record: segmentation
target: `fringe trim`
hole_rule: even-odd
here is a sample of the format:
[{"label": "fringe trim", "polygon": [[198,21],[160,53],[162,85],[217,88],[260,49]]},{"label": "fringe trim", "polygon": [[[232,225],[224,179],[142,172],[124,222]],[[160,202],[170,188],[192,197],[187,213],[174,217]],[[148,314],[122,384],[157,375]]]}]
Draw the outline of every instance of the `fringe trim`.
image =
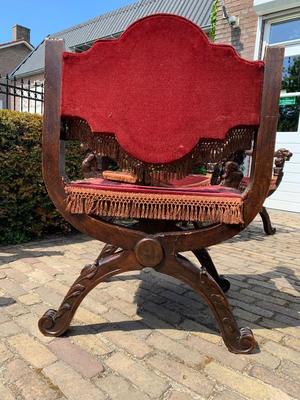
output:
[{"label": "fringe trim", "polygon": [[85,214],[123,218],[140,218],[170,220],[208,222],[218,222],[228,224],[243,224],[243,202],[241,198],[226,198],[202,196],[170,195],[118,192],[102,190],[98,190],[66,186],[65,190],[67,194],[67,211],[74,214]]},{"label": "fringe trim", "polygon": [[121,170],[127,170],[131,171],[136,175],[139,182],[143,181],[147,184],[153,184],[153,182],[162,181],[168,182],[174,179],[182,179],[190,173],[194,167],[200,164],[215,163],[228,159],[235,151],[251,149],[254,136],[257,129],[253,127],[239,127],[231,129],[224,140],[201,140],[189,154],[173,163],[167,164],[157,164],[145,163],[136,159],[131,156],[121,148],[113,134],[109,133],[93,133],[86,121],[76,118],[64,120],[64,139],[69,140],[78,140],[87,144],[91,150],[102,156],[109,156],[117,162]]}]

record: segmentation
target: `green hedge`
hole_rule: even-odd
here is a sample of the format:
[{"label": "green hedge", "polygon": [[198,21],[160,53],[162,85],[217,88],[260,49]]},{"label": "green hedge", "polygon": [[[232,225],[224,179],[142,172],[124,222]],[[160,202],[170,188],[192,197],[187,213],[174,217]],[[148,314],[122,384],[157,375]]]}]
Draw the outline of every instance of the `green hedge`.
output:
[{"label": "green hedge", "polygon": [[[27,113],[23,113],[6,110],[0,110],[0,244],[7,244],[19,243],[53,233],[67,233],[72,230],[71,226],[63,220],[55,209],[48,195],[43,182],[41,164],[41,143],[42,121],[41,116]],[[70,144],[67,154],[67,173],[70,178],[79,177],[82,154],[80,157],[78,144]]]}]

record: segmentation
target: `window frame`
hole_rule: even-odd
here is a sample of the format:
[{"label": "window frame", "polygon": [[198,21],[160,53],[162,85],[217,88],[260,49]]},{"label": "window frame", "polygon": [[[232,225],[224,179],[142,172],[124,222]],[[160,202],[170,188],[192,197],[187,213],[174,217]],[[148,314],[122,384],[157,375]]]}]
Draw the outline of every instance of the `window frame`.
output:
[{"label": "window frame", "polygon": [[[280,45],[285,47],[285,57],[290,56],[296,55],[300,56],[300,38],[292,40],[285,41],[269,44],[269,42],[271,31],[271,26],[276,23],[287,22],[291,20],[300,19],[300,9],[297,9],[297,11],[292,13],[288,10],[289,12],[278,13],[272,16],[264,16],[264,27],[262,43],[262,53],[261,58],[263,59],[265,52],[267,46],[271,47]],[[287,93],[281,90],[280,98],[295,97],[300,97],[300,91],[298,92]],[[300,133],[300,110],[299,112],[298,121],[298,125],[297,130],[293,131],[279,131],[277,132],[290,134],[295,133]],[[299,49],[298,54],[293,53],[297,53],[298,47]],[[297,50],[293,52],[297,47]]]}]

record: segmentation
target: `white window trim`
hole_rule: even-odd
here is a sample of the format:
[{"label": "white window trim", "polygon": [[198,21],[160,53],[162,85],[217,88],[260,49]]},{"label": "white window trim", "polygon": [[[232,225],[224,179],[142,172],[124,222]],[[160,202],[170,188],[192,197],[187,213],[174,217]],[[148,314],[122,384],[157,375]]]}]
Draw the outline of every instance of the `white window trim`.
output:
[{"label": "white window trim", "polygon": [[282,11],[285,10],[295,8],[300,5],[299,4],[299,0],[254,0],[253,2],[253,6],[254,10],[257,14],[258,15],[264,15]]},{"label": "white window trim", "polygon": [[[264,18],[265,22],[264,27],[264,33],[263,37],[262,46],[261,58],[263,59],[264,54],[266,46],[289,45],[295,44],[299,44],[300,43],[300,39],[293,40],[272,44],[268,43],[270,35],[271,25],[273,24],[295,19],[300,18],[300,9],[296,12],[287,14],[286,12],[280,14],[276,14],[276,16],[271,17],[265,16]],[[261,31],[260,34],[261,36]]]}]

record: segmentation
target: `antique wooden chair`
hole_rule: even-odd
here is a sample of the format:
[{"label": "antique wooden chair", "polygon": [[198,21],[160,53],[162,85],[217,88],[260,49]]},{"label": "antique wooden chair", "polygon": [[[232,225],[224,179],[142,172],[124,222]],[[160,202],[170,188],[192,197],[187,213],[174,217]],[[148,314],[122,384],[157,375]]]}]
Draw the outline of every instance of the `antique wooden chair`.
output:
[{"label": "antique wooden chair", "polygon": [[[235,236],[249,224],[260,210],[268,192],[271,177],[278,109],[283,49],[274,47],[266,50],[265,63],[242,60],[231,46],[211,44],[200,28],[182,17],[162,14],[144,18],[133,24],[116,40],[98,41],[87,51],[79,54],[63,53],[64,45],[62,40],[46,40],[45,86],[45,107],[43,141],[43,174],[49,195],[64,218],[80,231],[108,244],[94,263],[85,267],[70,289],[58,310],[48,310],[38,323],[42,334],[58,336],[66,331],[78,306],[92,288],[116,274],[151,267],[161,273],[175,277],[192,287],[206,302],[215,316],[225,343],[229,350],[236,353],[249,353],[257,346],[250,328],[239,329],[221,286],[226,286],[227,280],[221,278],[210,262],[206,248]],[[66,140],[81,140],[98,154],[112,157],[121,168],[131,171],[137,178],[137,183],[114,182],[100,177],[70,182],[64,173],[64,146]],[[254,153],[251,179],[243,194],[233,188],[196,186],[187,176],[197,162],[216,162],[238,149],[250,149],[252,144]],[[193,251],[203,266],[195,265],[181,254],[187,251]],[[182,228],[182,222],[188,223],[187,228]],[[166,188],[165,182],[174,181]]]}]

